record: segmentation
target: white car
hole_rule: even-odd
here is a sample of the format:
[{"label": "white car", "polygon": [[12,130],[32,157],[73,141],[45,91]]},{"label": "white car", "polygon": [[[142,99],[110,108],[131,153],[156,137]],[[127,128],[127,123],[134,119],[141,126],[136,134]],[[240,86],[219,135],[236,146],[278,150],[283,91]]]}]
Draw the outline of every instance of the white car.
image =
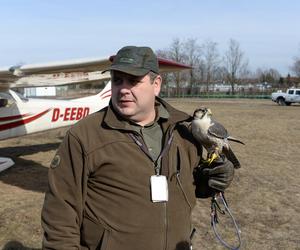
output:
[{"label": "white car", "polygon": [[286,105],[288,106],[292,104],[293,103],[300,103],[300,89],[290,88],[292,89],[287,89],[287,91],[285,92],[280,91],[272,93],[271,96],[272,100],[280,105],[284,106]]}]

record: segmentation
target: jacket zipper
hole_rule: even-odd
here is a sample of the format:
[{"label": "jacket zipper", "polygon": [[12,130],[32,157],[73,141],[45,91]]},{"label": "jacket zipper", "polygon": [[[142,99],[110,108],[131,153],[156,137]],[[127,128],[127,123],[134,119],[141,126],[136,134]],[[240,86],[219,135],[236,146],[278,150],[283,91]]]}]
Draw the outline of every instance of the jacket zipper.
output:
[{"label": "jacket zipper", "polygon": [[[164,223],[165,229],[165,236],[164,243],[165,241],[164,248],[166,250],[167,250],[168,244],[168,221],[167,202],[165,202],[164,205],[164,215],[165,219]],[[166,131],[165,134],[166,135],[164,139],[164,147],[165,147],[167,140],[168,142],[170,138],[173,137],[173,132],[175,128],[175,125],[171,125],[173,126],[169,126]],[[161,167],[163,167],[162,165]],[[170,146],[171,148],[171,145]]]},{"label": "jacket zipper", "polygon": [[[142,136],[136,132],[134,132],[134,137],[133,134],[129,134],[129,135],[135,142],[154,164],[155,167],[155,162],[152,158],[147,149],[147,147],[144,141]],[[168,227],[167,208],[167,202],[164,202],[163,204],[164,216],[164,239],[162,239],[164,243],[164,249],[167,250],[168,240],[167,233],[168,235]],[[176,126],[172,126],[168,128],[165,134],[168,136],[165,139],[164,137],[165,141],[163,147],[163,151],[166,146],[166,142],[170,145],[172,141],[173,135],[173,131],[175,127]],[[142,141],[140,141],[136,138],[138,138]],[[185,193],[184,194],[186,197]],[[189,205],[191,208],[190,204]]]},{"label": "jacket zipper", "polygon": [[167,238],[168,227],[167,212],[167,202],[164,202],[163,207],[164,205],[164,224],[165,228],[163,229],[165,229],[164,238],[164,249],[166,250],[167,248],[167,243],[168,245],[167,241],[168,237]]}]

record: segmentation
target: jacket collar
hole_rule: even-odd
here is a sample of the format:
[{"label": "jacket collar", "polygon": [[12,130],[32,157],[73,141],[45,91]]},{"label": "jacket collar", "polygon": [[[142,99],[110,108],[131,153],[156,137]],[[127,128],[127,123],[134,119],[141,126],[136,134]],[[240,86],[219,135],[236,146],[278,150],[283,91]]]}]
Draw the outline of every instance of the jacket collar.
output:
[{"label": "jacket collar", "polygon": [[179,122],[188,122],[192,121],[192,117],[186,113],[177,109],[176,109],[172,106],[162,99],[158,97],[156,99],[163,105],[168,112],[169,112],[170,116],[168,120],[169,123],[171,124],[175,124]]}]

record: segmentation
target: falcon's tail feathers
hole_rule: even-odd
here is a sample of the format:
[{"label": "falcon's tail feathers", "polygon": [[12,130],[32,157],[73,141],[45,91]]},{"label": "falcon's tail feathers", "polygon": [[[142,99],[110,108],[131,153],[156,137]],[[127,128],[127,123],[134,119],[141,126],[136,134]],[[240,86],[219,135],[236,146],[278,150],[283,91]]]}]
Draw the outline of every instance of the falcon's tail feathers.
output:
[{"label": "falcon's tail feathers", "polygon": [[228,160],[231,161],[236,169],[241,167],[241,165],[239,161],[231,149],[230,147],[228,150],[224,151],[224,153]]},{"label": "falcon's tail feathers", "polygon": [[245,145],[245,143],[244,143],[240,140],[230,136],[227,138],[227,140],[239,143]]}]

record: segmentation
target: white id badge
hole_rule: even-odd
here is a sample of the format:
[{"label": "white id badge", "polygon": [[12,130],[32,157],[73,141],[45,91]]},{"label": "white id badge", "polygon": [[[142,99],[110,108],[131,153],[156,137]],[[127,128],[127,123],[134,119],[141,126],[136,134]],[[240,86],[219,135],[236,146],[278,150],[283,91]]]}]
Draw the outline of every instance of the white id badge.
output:
[{"label": "white id badge", "polygon": [[168,201],[168,186],[166,176],[160,175],[154,175],[150,177],[151,189],[151,194],[152,202],[164,202]]}]

